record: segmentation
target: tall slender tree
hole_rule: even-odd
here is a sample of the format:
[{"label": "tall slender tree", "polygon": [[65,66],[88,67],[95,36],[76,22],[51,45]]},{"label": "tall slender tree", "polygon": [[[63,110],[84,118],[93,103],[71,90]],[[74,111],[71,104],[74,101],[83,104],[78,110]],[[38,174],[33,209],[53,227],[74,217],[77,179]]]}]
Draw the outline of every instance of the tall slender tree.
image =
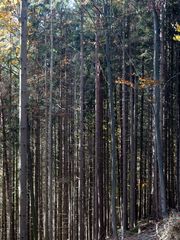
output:
[{"label": "tall slender tree", "polygon": [[49,104],[48,123],[48,167],[48,211],[48,227],[49,231],[48,236],[48,240],[53,239],[53,186],[52,182],[53,180],[52,171],[53,173],[52,167],[53,163],[52,156],[52,102],[53,82],[53,0],[51,0],[50,3],[50,80],[49,99]]},{"label": "tall slender tree", "polygon": [[163,162],[162,141],[162,135],[160,127],[160,121],[161,123],[160,114],[160,100],[161,102],[160,95],[160,86],[159,82],[160,76],[160,22],[158,12],[156,8],[156,5],[154,0],[153,5],[153,11],[154,31],[154,80],[158,82],[159,83],[155,85],[154,90],[154,115],[155,139],[155,157],[157,160],[158,170],[159,176],[159,180],[160,200],[160,205],[162,213],[162,215],[164,218],[167,214],[166,201],[165,186],[163,168]]},{"label": "tall slender tree", "polygon": [[110,41],[111,21],[111,6],[108,0],[105,3],[104,8],[105,26],[106,32],[105,30],[106,48],[105,52],[106,54],[106,66],[108,85],[108,91],[109,111],[110,124],[111,144],[111,194],[111,198],[112,218],[112,227],[113,235],[114,239],[117,239],[116,210],[116,171],[117,157],[116,146],[115,125],[115,118],[113,89],[114,89],[113,85],[111,67],[111,58]]},{"label": "tall slender tree", "polygon": [[103,97],[103,89],[102,91],[103,84],[102,82],[103,78],[100,64],[99,55],[99,38],[100,20],[100,16],[99,11],[97,11],[96,16],[96,24],[95,43],[95,59],[96,73],[95,77],[96,99],[96,104],[95,108],[96,108],[95,112],[96,118],[96,123],[95,144],[95,229],[95,239],[98,240],[103,239],[105,238],[104,234],[103,213],[103,150]]},{"label": "tall slender tree", "polygon": [[[126,115],[126,101],[127,87],[124,83],[122,86],[122,153],[123,169],[123,173],[122,171],[123,177],[123,184],[122,203],[122,237],[124,236],[124,232],[127,228],[127,153],[126,134],[127,136],[126,129],[127,122]],[[125,14],[126,8],[126,0],[123,3],[123,20],[122,39],[122,78],[124,81],[126,76],[125,55],[125,40],[126,32],[125,34],[126,18]]]},{"label": "tall slender tree", "polygon": [[84,19],[83,4],[83,0],[82,0],[80,8],[80,151],[79,155],[80,159],[80,204],[80,240],[84,240],[85,236],[85,225],[84,218],[85,214],[84,203],[85,183],[84,175],[85,173],[85,169],[84,150]]},{"label": "tall slender tree", "polygon": [[20,61],[20,79],[19,102],[19,140],[20,168],[20,239],[23,240],[28,239],[28,235],[27,224],[28,220],[27,216],[28,202],[27,177],[28,176],[27,171],[28,160],[27,137],[27,133],[28,129],[27,124],[27,115],[28,103],[27,80],[27,17],[28,1],[26,0],[22,0],[21,2],[21,6],[20,10],[21,14],[21,43],[20,48],[21,46]]}]

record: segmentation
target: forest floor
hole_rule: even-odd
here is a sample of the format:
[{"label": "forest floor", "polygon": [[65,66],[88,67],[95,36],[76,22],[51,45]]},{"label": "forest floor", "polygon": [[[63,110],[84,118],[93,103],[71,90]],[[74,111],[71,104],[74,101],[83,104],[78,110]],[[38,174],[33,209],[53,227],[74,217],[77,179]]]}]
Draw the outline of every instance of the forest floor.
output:
[{"label": "forest floor", "polygon": [[[173,213],[167,218],[163,220],[158,222],[154,222],[152,221],[144,223],[140,223],[138,227],[134,231],[128,232],[126,238],[125,236],[125,240],[180,240],[180,213]],[[136,234],[135,232],[136,230]]]}]

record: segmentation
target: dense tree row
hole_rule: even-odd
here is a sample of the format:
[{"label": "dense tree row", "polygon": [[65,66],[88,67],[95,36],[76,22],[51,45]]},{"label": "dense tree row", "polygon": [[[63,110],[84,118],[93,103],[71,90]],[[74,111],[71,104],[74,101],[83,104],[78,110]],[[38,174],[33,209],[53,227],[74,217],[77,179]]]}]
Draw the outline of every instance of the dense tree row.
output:
[{"label": "dense tree row", "polygon": [[84,240],[116,239],[120,233],[123,238],[128,229],[134,229],[141,220],[165,218],[171,209],[180,210],[180,44],[179,40],[180,24],[179,16],[180,4],[178,0],[148,0],[112,1],[107,0],[85,1],[57,1],[30,0],[14,1],[3,0],[0,4],[0,157],[0,239],[5,240],[9,239]]}]

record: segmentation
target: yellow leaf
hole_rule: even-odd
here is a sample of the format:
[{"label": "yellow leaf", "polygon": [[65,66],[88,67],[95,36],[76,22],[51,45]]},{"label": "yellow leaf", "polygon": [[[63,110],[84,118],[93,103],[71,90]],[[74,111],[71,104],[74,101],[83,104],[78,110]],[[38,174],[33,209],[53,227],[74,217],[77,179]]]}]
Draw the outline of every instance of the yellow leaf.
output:
[{"label": "yellow leaf", "polygon": [[14,59],[9,62],[13,65],[17,65],[18,64],[18,60],[16,59]]},{"label": "yellow leaf", "polygon": [[0,12],[0,18],[2,19],[6,19],[10,17],[10,13],[9,12],[1,11]]},{"label": "yellow leaf", "polygon": [[180,41],[180,35],[175,35],[173,38],[174,41]]},{"label": "yellow leaf", "polygon": [[178,23],[176,23],[175,26],[176,31],[179,32],[180,32],[180,24]]}]

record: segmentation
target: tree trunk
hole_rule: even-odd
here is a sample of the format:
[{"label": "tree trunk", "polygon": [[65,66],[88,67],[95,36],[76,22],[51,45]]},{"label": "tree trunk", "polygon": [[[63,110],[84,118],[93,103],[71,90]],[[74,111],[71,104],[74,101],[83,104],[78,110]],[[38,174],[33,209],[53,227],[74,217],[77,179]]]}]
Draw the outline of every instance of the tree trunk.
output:
[{"label": "tree trunk", "polygon": [[[122,238],[124,237],[124,233],[127,228],[127,156],[126,136],[126,121],[127,123],[126,114],[126,100],[127,88],[125,84],[123,84],[122,87],[122,150],[123,168],[122,166],[123,172],[123,188],[122,207]],[[123,8],[123,12],[124,16],[123,23],[123,28],[122,32],[123,36],[122,43],[122,79],[125,80],[125,18],[126,20],[125,13],[125,5],[126,3],[124,1]]]},{"label": "tree trunk", "polygon": [[111,182],[111,198],[112,218],[112,225],[113,237],[115,240],[117,239],[117,235],[116,214],[116,164],[117,160],[116,151],[116,146],[115,125],[115,118],[113,94],[113,85],[112,78],[111,65],[110,58],[111,60],[110,49],[110,29],[111,31],[110,6],[108,2],[107,2],[104,7],[106,28],[105,38],[106,44],[106,48],[105,52],[106,58],[106,66],[108,85],[108,90],[109,110],[110,125],[111,135]]},{"label": "tree trunk", "polygon": [[[130,90],[130,152],[131,156],[130,167],[130,226],[131,228],[135,227],[136,223],[136,90],[136,76],[134,76],[133,71],[133,69],[131,61],[130,62],[130,81],[132,84],[132,86]],[[129,51],[130,59],[131,57],[131,45],[128,47],[130,48]]]},{"label": "tree trunk", "polygon": [[[176,137],[177,141],[177,167],[176,171],[177,177],[177,207],[179,211],[180,209],[180,42],[177,43],[177,48],[176,52],[177,56],[177,74],[178,72],[176,79],[176,94],[177,101],[176,99],[177,109],[177,133]],[[179,8],[180,10],[180,7]]]},{"label": "tree trunk", "polygon": [[28,177],[27,170],[28,157],[27,154],[27,130],[28,132],[27,123],[27,106],[28,102],[27,83],[27,3],[28,5],[27,0],[22,0],[21,3],[21,42],[20,65],[20,88],[19,115],[19,120],[20,118],[19,127],[19,143],[20,165],[20,239],[23,240],[28,239],[27,230],[27,221],[28,223],[27,214],[28,195],[27,184],[27,175]]},{"label": "tree trunk", "polygon": [[80,33],[80,157],[80,190],[80,217],[80,240],[84,240],[85,236],[85,224],[84,219],[85,221],[84,214],[84,203],[85,185],[85,181],[84,177],[85,169],[84,150],[84,57],[83,52],[84,54],[84,48],[83,44],[84,44],[83,28],[84,20],[83,7],[82,5],[80,10],[81,12],[80,28],[81,26]]},{"label": "tree trunk", "polygon": [[158,82],[155,86],[154,89],[154,107],[155,135],[155,153],[156,151],[155,157],[157,162],[158,168],[159,180],[159,184],[160,204],[162,217],[165,217],[167,214],[166,202],[165,187],[163,169],[163,162],[162,141],[162,136],[160,126],[161,119],[160,118],[160,101],[161,103],[160,94],[160,84],[159,82],[160,78],[159,74],[160,66],[160,27],[159,16],[154,6],[153,12],[154,30],[154,80]]},{"label": "tree trunk", "polygon": [[53,239],[53,197],[52,172],[52,161],[53,163],[52,156],[52,101],[53,81],[53,5],[52,0],[50,2],[50,18],[51,16],[50,23],[50,80],[49,99],[49,104],[48,123],[48,147],[47,145],[48,153],[48,229],[49,231],[48,236],[48,240]]},{"label": "tree trunk", "polygon": [[40,204],[43,204],[39,202],[40,196],[40,176],[40,118],[39,114],[40,108],[39,110],[38,101],[37,104],[37,114],[36,118],[35,135],[35,214],[34,231],[35,236],[34,237],[35,240],[38,240],[38,236],[41,230],[40,227],[39,220],[39,216]]},{"label": "tree trunk", "polygon": [[[141,219],[142,213],[142,199],[143,193],[142,189],[143,179],[143,154],[144,138],[144,107],[144,89],[142,89],[141,92],[141,108],[140,119],[140,174],[139,178],[140,182],[139,195],[139,216],[138,214],[139,219]],[[142,60],[142,78],[144,78],[144,57]]]},{"label": "tree trunk", "polygon": [[98,53],[99,55],[99,34],[98,32],[100,28],[100,17],[98,13],[97,12],[96,27],[96,43],[95,47],[96,69],[95,83],[96,87],[96,111],[95,109],[96,123],[95,144],[95,215],[95,228],[96,226],[95,233],[95,238],[96,240],[100,240],[105,238],[104,234],[103,213],[103,150],[102,152],[103,143],[102,145],[103,139],[103,103],[102,82],[103,78],[102,73],[100,69],[100,63]]}]

